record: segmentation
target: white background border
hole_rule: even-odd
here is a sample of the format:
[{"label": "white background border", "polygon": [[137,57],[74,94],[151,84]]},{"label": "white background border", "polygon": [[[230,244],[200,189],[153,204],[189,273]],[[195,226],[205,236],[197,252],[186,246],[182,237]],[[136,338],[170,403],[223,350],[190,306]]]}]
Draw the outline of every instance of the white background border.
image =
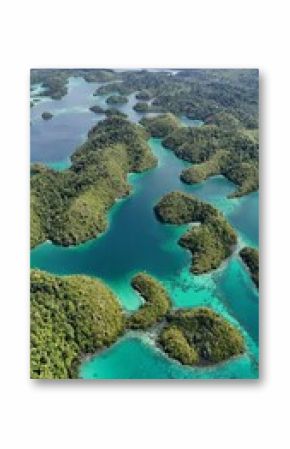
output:
[{"label": "white background border", "polygon": [[[46,449],[57,448],[173,448],[186,447],[240,449],[268,446],[282,449],[290,446],[287,425],[289,421],[289,291],[287,287],[289,276],[289,186],[289,15],[286,1],[266,2],[250,0],[146,1],[86,1],[76,2],[61,0],[16,2],[11,0],[1,5],[1,207],[1,353],[1,419],[0,446],[5,449],[24,447]],[[28,285],[29,250],[28,238],[29,166],[29,68],[34,67],[256,67],[260,69],[261,89],[261,266],[261,381],[207,381],[87,382],[83,381],[39,382],[29,380],[29,308]]]}]

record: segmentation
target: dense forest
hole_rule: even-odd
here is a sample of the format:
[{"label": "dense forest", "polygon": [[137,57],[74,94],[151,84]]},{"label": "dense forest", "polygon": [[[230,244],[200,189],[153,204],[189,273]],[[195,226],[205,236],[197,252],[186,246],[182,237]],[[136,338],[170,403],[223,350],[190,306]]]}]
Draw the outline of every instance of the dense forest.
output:
[{"label": "dense forest", "polygon": [[242,336],[238,330],[230,324],[223,318],[209,308],[193,308],[191,309],[179,309],[171,311],[167,316],[167,324],[161,332],[159,339],[160,345],[169,356],[178,360],[182,363],[191,365],[196,364],[201,365],[218,363],[239,355],[245,352],[245,344]]},{"label": "dense forest", "polygon": [[214,114],[206,125],[199,127],[184,127],[171,113],[148,118],[144,118],[140,121],[152,136],[163,138],[163,145],[173,151],[177,157],[195,164],[181,173],[181,180],[187,183],[195,183],[200,182],[213,175],[222,174],[239,187],[230,197],[242,196],[258,189],[259,179],[258,159],[259,155],[258,135],[257,130],[243,128],[241,122],[231,114],[223,113]]},{"label": "dense forest", "polygon": [[155,166],[156,161],[147,144],[147,135],[144,129],[127,121],[123,118],[114,115],[100,122],[90,130],[87,141],[72,155],[72,166],[61,173],[37,164],[32,166],[31,189],[31,243],[32,247],[47,239],[61,245],[74,245],[94,237],[105,230],[107,225],[107,212],[114,203],[116,199],[128,194],[130,189],[127,180],[127,172],[140,172]]},{"label": "dense forest", "polygon": [[243,261],[249,269],[252,279],[258,289],[259,287],[259,253],[257,249],[249,247],[245,247],[241,250],[240,250],[239,254]]},{"label": "dense forest", "polygon": [[144,301],[138,310],[130,315],[127,320],[127,327],[133,329],[147,329],[163,318],[170,308],[170,299],[165,290],[154,278],[145,273],[140,273],[132,279],[132,287],[140,294]]},{"label": "dense forest", "polygon": [[172,192],[162,197],[155,207],[155,213],[159,220],[165,223],[178,224],[194,223],[184,235],[179,239],[179,244],[189,250],[192,255],[192,262],[191,271],[195,274],[201,274],[212,270],[218,268],[225,259],[230,256],[237,241],[237,237],[234,230],[219,211],[210,204],[203,202],[192,196],[181,192]]},{"label": "dense forest", "polygon": [[159,327],[156,331],[157,339],[160,346],[169,356],[185,364],[194,365],[202,365],[206,363],[217,363],[244,352],[245,348],[243,338],[238,330],[214,312],[205,308],[197,308],[178,310],[173,310],[169,296],[162,285],[151,276],[145,273],[139,273],[132,280],[132,284],[145,301],[137,311],[126,315],[122,309],[115,295],[99,280],[80,275],[68,276],[57,276],[37,270],[31,270],[31,378],[50,379],[78,378],[78,370],[81,358],[111,345],[129,329],[149,330],[158,323]]},{"label": "dense forest", "polygon": [[57,379],[77,377],[77,370],[80,359],[83,355],[94,352],[113,343],[124,330],[125,321],[123,312],[116,297],[104,284],[97,280],[86,276],[72,276],[60,277],[36,270],[31,270],[31,378]]},{"label": "dense forest", "polygon": [[176,115],[185,115],[190,118],[199,119],[210,122],[213,115],[224,112],[231,114],[234,118],[241,122],[243,127],[250,129],[258,129],[258,70],[204,69],[184,69],[175,74],[164,72],[153,72],[146,70],[133,70],[118,72],[107,69],[32,69],[31,74],[31,83],[42,83],[46,90],[42,93],[55,99],[63,97],[67,92],[67,85],[69,76],[82,76],[86,81],[105,83],[97,89],[96,95],[103,95],[115,93],[121,95],[127,95],[137,91],[136,98],[143,101],[152,100],[152,110],[160,112],[170,112]]}]

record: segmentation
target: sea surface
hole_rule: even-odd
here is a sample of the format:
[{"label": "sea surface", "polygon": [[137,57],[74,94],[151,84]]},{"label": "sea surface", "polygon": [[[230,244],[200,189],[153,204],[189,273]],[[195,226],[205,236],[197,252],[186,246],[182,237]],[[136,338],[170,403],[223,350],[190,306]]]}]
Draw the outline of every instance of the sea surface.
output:
[{"label": "sea surface", "polygon": [[[246,338],[247,352],[244,356],[210,368],[195,368],[185,367],[170,359],[157,348],[149,334],[130,332],[108,349],[83,361],[80,367],[80,377],[88,379],[121,378],[258,378],[259,331],[258,324],[258,293],[245,267],[238,256],[239,249],[246,245],[258,247],[258,192],[240,198],[228,199],[228,195],[235,190],[235,185],[222,176],[216,176],[196,185],[186,185],[179,180],[180,172],[190,164],[179,159],[169,150],[163,147],[160,139],[150,138],[149,144],[158,161],[158,167],[141,174],[129,174],[128,179],[133,189],[129,196],[116,202],[109,213],[107,231],[99,237],[75,247],[62,247],[46,242],[31,250],[31,266],[59,274],[84,274],[100,278],[117,294],[124,308],[129,311],[136,310],[140,304],[140,299],[129,284],[135,273],[144,270],[156,277],[167,289],[172,299],[174,307],[205,306],[213,308],[240,329]],[[31,109],[31,160],[43,162],[60,171],[70,165],[69,155],[85,140],[87,132],[97,121],[104,118],[104,114],[94,114],[87,108],[95,103],[106,108],[106,96],[93,96],[94,91],[102,83],[87,83],[81,78],[70,78],[68,95],[60,100],[42,99]],[[164,225],[157,221],[152,208],[164,194],[174,190],[178,190],[193,194],[217,207],[223,212],[238,234],[238,246],[236,251],[219,269],[205,275],[195,276],[189,272],[191,257],[190,253],[178,245],[178,240],[188,226]],[[130,94],[128,103],[119,107],[135,123],[144,115],[131,110],[136,102],[135,94]],[[43,110],[55,114],[52,120],[45,121],[40,117]],[[199,120],[188,122],[183,125],[202,126]]]}]

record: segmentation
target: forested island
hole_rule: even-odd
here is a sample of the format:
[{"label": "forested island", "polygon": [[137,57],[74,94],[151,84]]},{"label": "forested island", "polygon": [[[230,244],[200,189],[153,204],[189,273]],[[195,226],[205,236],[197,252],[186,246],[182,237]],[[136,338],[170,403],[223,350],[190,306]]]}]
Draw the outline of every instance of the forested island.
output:
[{"label": "forested island", "polygon": [[243,338],[239,331],[211,309],[201,308],[184,309],[174,310],[167,315],[167,324],[162,330],[159,338],[159,342],[164,351],[171,357],[180,361],[181,363],[191,365],[203,365],[219,363],[232,357],[240,355],[245,352],[245,346]]},{"label": "forested island", "polygon": [[81,359],[112,344],[129,329],[148,330],[159,323],[156,341],[168,356],[188,365],[201,365],[218,363],[245,352],[244,340],[240,332],[219,315],[207,308],[196,308],[172,311],[170,298],[161,284],[146,273],[139,273],[132,280],[133,287],[141,294],[145,301],[135,313],[126,316],[120,305],[116,296],[101,281],[85,276],[57,276],[38,270],[31,270],[31,379],[62,379],[78,377],[78,370]]},{"label": "forested island", "polygon": [[252,279],[258,289],[259,287],[259,253],[257,249],[249,247],[245,247],[241,249],[239,253],[243,261],[249,269]]},{"label": "forested island", "polygon": [[53,118],[53,114],[49,112],[46,111],[42,113],[42,118],[45,120],[49,120]]},{"label": "forested island", "polygon": [[31,270],[31,295],[31,378],[56,379],[77,378],[77,372],[81,357],[112,344],[124,330],[124,314],[117,299],[110,289],[98,280],[85,276],[71,276],[59,277],[37,270]]},{"label": "forested island", "polygon": [[147,329],[162,319],[168,311],[171,306],[171,302],[167,293],[160,283],[146,273],[140,273],[133,278],[131,283],[133,287],[143,298],[144,302],[137,311],[129,316],[127,320],[127,327],[133,329]]},{"label": "forested island", "polygon": [[147,142],[148,135],[144,129],[131,123],[123,118],[114,115],[100,122],[90,130],[87,141],[71,156],[72,164],[70,168],[62,172],[57,172],[47,167],[32,166],[33,175],[31,179],[31,243],[32,247],[48,239],[57,244],[66,245],[75,245],[94,237],[103,232],[107,225],[107,212],[114,203],[116,199],[129,194],[130,187],[127,181],[127,173],[132,172],[141,172],[155,166],[157,161],[151,152]]},{"label": "forested island", "polygon": [[231,114],[223,112],[212,116],[209,123],[199,127],[183,127],[177,119],[171,114],[165,114],[155,117],[143,118],[141,122],[152,136],[164,138],[162,142],[165,147],[171,149],[179,158],[195,164],[181,173],[181,180],[187,183],[197,183],[203,181],[211,176],[221,174],[237,185],[237,190],[229,196],[236,197],[244,195],[258,189],[259,179],[259,170],[258,165],[259,153],[258,136],[256,131],[244,128],[239,120]]},{"label": "forested island", "polygon": [[103,108],[98,105],[94,105],[89,108],[89,109],[93,112],[97,114],[102,113],[106,112],[105,111]]},{"label": "forested island", "polygon": [[115,105],[124,104],[128,102],[128,100],[126,96],[118,95],[112,95],[108,97],[106,101],[109,105]]},{"label": "forested island", "polygon": [[134,105],[133,109],[137,112],[139,112],[144,113],[149,111],[149,107],[147,102],[138,102]]},{"label": "forested island", "polygon": [[230,256],[237,241],[236,233],[220,212],[210,204],[203,202],[192,196],[178,191],[163,196],[154,209],[156,215],[159,220],[164,223],[175,224],[185,224],[196,223],[179,239],[179,244],[189,250],[192,255],[192,262],[191,271],[195,274],[199,274],[206,273],[214,269],[218,268],[225,259]]}]

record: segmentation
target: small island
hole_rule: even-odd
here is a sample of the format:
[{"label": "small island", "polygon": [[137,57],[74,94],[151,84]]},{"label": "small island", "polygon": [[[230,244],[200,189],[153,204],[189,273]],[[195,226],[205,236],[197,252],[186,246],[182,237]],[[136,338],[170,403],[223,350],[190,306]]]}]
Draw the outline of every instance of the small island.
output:
[{"label": "small island", "polygon": [[134,105],[133,109],[137,112],[144,113],[149,111],[149,107],[148,103],[144,102],[138,102]]},{"label": "small island", "polygon": [[105,113],[107,117],[117,116],[118,117],[125,118],[129,117],[124,112],[120,111],[116,108],[113,108],[113,107],[105,110]]},{"label": "small island", "polygon": [[128,102],[128,98],[126,96],[120,95],[112,95],[108,97],[106,101],[108,105],[119,105],[124,104]]},{"label": "small island", "polygon": [[199,307],[201,308],[182,309],[172,310],[166,317],[167,323],[161,332],[158,341],[162,348],[170,357],[175,359],[186,365],[197,365],[201,366],[220,363],[236,356],[239,356],[245,352],[245,345],[243,337],[239,331],[222,317],[209,308]]},{"label": "small island", "polygon": [[259,288],[259,253],[257,249],[249,247],[245,247],[241,250],[240,250],[239,254],[245,264],[248,268],[250,272],[251,276],[252,279],[257,288]]},{"label": "small island", "polygon": [[167,293],[160,283],[159,283],[151,276],[145,273],[139,273],[132,279],[131,286],[141,295],[144,300],[144,302],[138,310],[130,315],[127,320],[127,327],[133,329],[147,329],[163,318],[168,311],[171,305],[170,299]]},{"label": "small island", "polygon": [[100,281],[86,276],[77,275],[71,276],[57,276],[38,270],[31,270],[31,378],[56,379],[76,378],[81,357],[111,345],[124,331],[124,315],[120,305],[113,292]]},{"label": "small island", "polygon": [[191,269],[192,273],[197,274],[206,273],[219,267],[224,260],[231,255],[236,244],[237,240],[236,233],[220,212],[210,204],[201,201],[193,196],[178,191],[167,194],[155,205],[154,210],[157,217],[162,223],[177,224],[185,224],[196,223],[179,239],[179,244],[189,250],[192,255],[192,264]]},{"label": "small island", "polygon": [[146,90],[142,90],[137,93],[135,97],[139,100],[146,101],[150,100],[151,96],[152,96],[150,92],[151,91]]},{"label": "small island", "polygon": [[53,114],[49,112],[43,112],[41,116],[42,116],[43,120],[49,120],[53,118]]},{"label": "small island", "polygon": [[166,136],[170,133],[176,130],[180,125],[179,121],[171,112],[166,114],[161,114],[155,117],[144,117],[140,122],[150,134],[154,137],[162,138]]},{"label": "small island", "polygon": [[94,105],[92,106],[88,109],[97,114],[103,113],[106,111],[103,108],[98,105]]}]

